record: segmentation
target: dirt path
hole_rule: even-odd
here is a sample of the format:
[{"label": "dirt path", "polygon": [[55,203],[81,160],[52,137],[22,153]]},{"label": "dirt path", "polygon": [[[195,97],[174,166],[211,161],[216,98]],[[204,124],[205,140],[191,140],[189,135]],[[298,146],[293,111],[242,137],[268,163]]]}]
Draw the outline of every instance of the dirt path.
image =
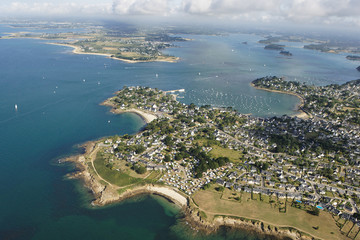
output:
[{"label": "dirt path", "polygon": [[99,146],[97,143],[95,146],[88,156],[90,160],[92,167],[94,170],[94,171],[99,179],[105,182],[110,186],[115,189],[116,189],[118,188],[119,187],[112,184],[100,176],[100,175],[97,171],[95,167],[94,162],[96,158],[96,156],[99,150]]}]

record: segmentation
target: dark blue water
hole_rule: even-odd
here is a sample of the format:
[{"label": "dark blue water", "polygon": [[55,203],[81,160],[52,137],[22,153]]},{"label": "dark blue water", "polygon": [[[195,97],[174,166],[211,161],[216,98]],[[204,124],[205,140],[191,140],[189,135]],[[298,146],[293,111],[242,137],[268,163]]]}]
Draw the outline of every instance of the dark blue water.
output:
[{"label": "dark blue water", "polygon": [[[299,100],[294,97],[255,90],[249,86],[251,80],[265,75],[276,74],[305,81],[312,76],[310,80],[321,84],[351,80],[360,74],[351,71],[353,63],[344,60],[342,56],[319,53],[293,47],[294,59],[285,59],[273,52],[262,50],[263,46],[256,43],[259,37],[251,35],[236,35],[226,37],[202,36],[191,36],[194,41],[179,44],[182,48],[174,48],[166,51],[183,59],[178,63],[149,63],[129,64],[99,56],[81,55],[72,54],[70,48],[45,44],[39,40],[24,39],[0,40],[0,222],[0,239],[205,239],[259,239],[251,234],[229,231],[224,231],[212,236],[195,235],[189,228],[177,222],[178,209],[160,198],[142,197],[117,205],[99,209],[91,209],[88,204],[92,196],[81,186],[81,182],[65,180],[63,176],[73,170],[71,166],[60,167],[54,164],[59,157],[80,151],[74,145],[105,136],[117,134],[134,134],[145,124],[137,115],[132,114],[112,115],[107,108],[98,104],[126,85],[138,85],[156,87],[164,90],[185,88],[186,92],[182,101],[188,103],[234,106],[241,112],[262,116],[277,114],[292,114]],[[4,33],[15,30],[0,25],[0,32]],[[249,41],[248,45],[241,44],[242,41]]]}]

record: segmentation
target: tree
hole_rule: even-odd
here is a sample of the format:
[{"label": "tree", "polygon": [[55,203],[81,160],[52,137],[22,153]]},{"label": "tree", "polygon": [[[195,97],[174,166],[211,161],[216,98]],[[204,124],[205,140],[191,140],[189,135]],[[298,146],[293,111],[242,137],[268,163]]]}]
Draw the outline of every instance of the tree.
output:
[{"label": "tree", "polygon": [[176,153],[175,156],[175,160],[178,161],[182,159],[183,159],[183,157],[182,153],[178,152],[180,153]]},{"label": "tree", "polygon": [[147,171],[146,167],[141,165],[135,164],[132,166],[132,168],[135,172],[139,174],[143,174]]},{"label": "tree", "polygon": [[360,214],[359,213],[355,213],[354,212],[353,217],[359,220],[360,218]]},{"label": "tree", "polygon": [[225,189],[225,187],[223,186],[218,186],[220,187],[216,187],[215,190],[219,192],[223,192]]},{"label": "tree", "polygon": [[308,210],[307,212],[313,215],[318,216],[319,216],[320,212],[320,210],[316,207],[313,206],[312,209]]},{"label": "tree", "polygon": [[166,154],[164,158],[165,163],[166,162],[170,162],[171,160],[170,156],[167,154]]},{"label": "tree", "polygon": [[173,140],[170,136],[166,136],[164,140],[165,145],[169,146],[170,148],[173,144]]},{"label": "tree", "polygon": [[143,153],[146,149],[143,145],[136,145],[135,150],[136,153],[139,154]]},{"label": "tree", "polygon": [[206,189],[210,188],[211,184],[209,183],[205,184],[204,184],[202,188],[202,189],[206,190]]},{"label": "tree", "polygon": [[135,165],[134,168],[135,172],[139,174],[143,174],[147,171],[146,167],[137,165]]}]

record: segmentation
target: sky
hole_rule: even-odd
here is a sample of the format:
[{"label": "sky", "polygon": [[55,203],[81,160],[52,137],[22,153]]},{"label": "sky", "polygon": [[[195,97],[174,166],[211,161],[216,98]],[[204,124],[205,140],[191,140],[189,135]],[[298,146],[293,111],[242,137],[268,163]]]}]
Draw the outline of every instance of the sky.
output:
[{"label": "sky", "polygon": [[0,16],[5,17],[33,16],[44,17],[69,17],[73,16],[92,17],[105,17],[109,18],[124,17],[153,16],[160,17],[164,19],[189,18],[193,17],[217,19],[225,21],[239,21],[261,23],[279,23],[277,22],[300,24],[313,24],[331,26],[335,25],[360,28],[360,0],[1,0],[0,5]]}]

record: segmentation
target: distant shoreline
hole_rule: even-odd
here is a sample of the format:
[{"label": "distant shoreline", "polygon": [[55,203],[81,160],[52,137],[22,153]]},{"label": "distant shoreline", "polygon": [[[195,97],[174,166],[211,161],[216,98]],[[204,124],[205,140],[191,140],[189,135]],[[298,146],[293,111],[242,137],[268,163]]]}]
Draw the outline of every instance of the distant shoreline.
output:
[{"label": "distant shoreline", "polygon": [[303,119],[307,119],[312,117],[307,113],[305,112],[301,109],[303,107],[305,102],[303,97],[300,95],[296,93],[282,91],[278,90],[274,90],[265,88],[258,87],[256,86],[252,83],[249,84],[256,89],[260,90],[264,90],[265,91],[277,93],[286,94],[290,95],[295,96],[300,99],[300,104],[297,104],[297,109],[295,110],[299,112],[290,116],[297,117]]},{"label": "distant shoreline", "polygon": [[103,53],[99,53],[83,52],[80,47],[71,44],[61,43],[46,43],[52,45],[64,46],[73,48],[73,49],[72,53],[77,54],[97,55],[101,56],[105,56],[111,59],[122,61],[128,63],[132,63],[151,62],[167,62],[174,63],[178,61],[179,59],[180,58],[175,58],[175,60],[165,60],[167,59],[161,60],[156,60],[158,59],[152,60],[132,60],[120,58],[112,56],[112,54]]}]

